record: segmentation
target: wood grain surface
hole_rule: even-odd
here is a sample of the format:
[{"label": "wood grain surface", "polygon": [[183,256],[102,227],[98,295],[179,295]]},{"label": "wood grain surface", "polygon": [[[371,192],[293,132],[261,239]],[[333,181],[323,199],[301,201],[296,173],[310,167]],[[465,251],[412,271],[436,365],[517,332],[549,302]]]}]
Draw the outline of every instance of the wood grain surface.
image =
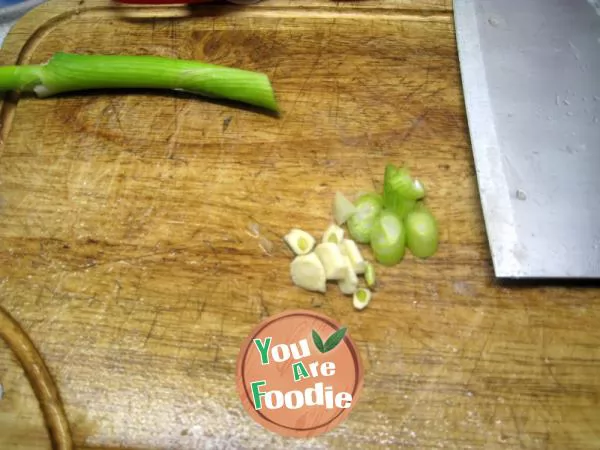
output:
[{"label": "wood grain surface", "polygon": [[[464,110],[450,0],[359,1],[355,2],[267,0],[249,8],[219,5],[190,8],[123,8],[102,0],[51,0],[22,19],[8,37],[1,54],[2,64],[43,62],[54,52],[154,54],[193,58],[265,72],[271,76],[283,114],[274,117],[235,105],[179,94],[148,92],[98,92],[43,99],[8,99],[2,103],[0,162],[0,304],[12,313],[36,343],[58,385],[79,447],[166,449],[225,448],[525,448],[580,449],[600,447],[600,296],[596,286],[501,285],[494,280],[479,200]],[[350,417],[331,433],[308,441],[281,438],[260,428],[243,410],[236,391],[235,366],[240,344],[263,317],[297,308],[320,310],[348,327],[365,361],[364,391]],[[289,275],[290,254],[280,238],[293,226],[320,234],[329,223],[332,197],[336,189],[351,194],[380,187],[384,165],[389,162],[408,165],[430,189],[428,203],[441,223],[440,253],[424,263],[408,255],[402,265],[378,271],[382,286],[369,307],[360,313],[333,287],[324,297],[293,288]],[[12,353],[0,343],[0,379],[5,391],[0,404],[0,449],[44,449],[50,446],[36,399]],[[259,237],[248,231],[258,224]]]}]

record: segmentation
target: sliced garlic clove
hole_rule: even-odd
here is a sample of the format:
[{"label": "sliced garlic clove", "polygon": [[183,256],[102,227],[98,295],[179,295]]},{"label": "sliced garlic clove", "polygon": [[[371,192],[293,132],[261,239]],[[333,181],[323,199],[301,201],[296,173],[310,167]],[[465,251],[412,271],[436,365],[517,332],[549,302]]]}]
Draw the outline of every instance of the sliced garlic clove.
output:
[{"label": "sliced garlic clove", "polygon": [[324,243],[329,242],[339,244],[344,240],[344,230],[340,227],[332,223],[328,228],[323,235],[322,242]]},{"label": "sliced garlic clove", "polygon": [[346,262],[346,273],[344,278],[338,281],[338,285],[342,293],[346,295],[353,295],[357,291],[359,282],[358,277],[353,268],[350,260],[346,255],[344,258]]},{"label": "sliced garlic clove", "polygon": [[301,255],[294,258],[290,265],[290,272],[293,283],[299,287],[307,290],[325,293],[326,291],[326,278],[325,269],[319,257],[314,253],[310,253],[306,255]]},{"label": "sliced garlic clove", "polygon": [[342,254],[346,255],[350,259],[352,266],[358,275],[365,273],[366,263],[355,241],[350,239],[344,239],[340,245]]},{"label": "sliced garlic clove", "polygon": [[321,243],[315,248],[315,252],[321,261],[325,269],[326,277],[329,280],[338,280],[343,279],[345,275],[346,265],[344,258],[338,245],[334,243]]}]

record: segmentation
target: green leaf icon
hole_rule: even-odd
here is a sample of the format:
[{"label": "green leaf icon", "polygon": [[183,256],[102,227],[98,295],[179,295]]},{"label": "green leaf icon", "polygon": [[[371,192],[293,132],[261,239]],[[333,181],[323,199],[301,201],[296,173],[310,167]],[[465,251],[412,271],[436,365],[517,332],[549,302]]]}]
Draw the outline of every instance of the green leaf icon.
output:
[{"label": "green leaf icon", "polygon": [[313,341],[318,350],[322,353],[324,353],[324,345],[322,340],[319,334],[313,329],[312,331],[312,335]]},{"label": "green leaf icon", "polygon": [[324,344],[319,334],[314,330],[312,330],[312,335],[313,341],[318,350],[322,353],[326,353],[334,349],[343,339],[346,333],[347,329],[346,327],[342,327],[331,335]]},{"label": "green leaf icon", "polygon": [[326,353],[332,350],[341,342],[344,337],[346,333],[347,329],[346,327],[342,327],[331,335],[327,340],[324,345],[324,349],[323,353]]}]

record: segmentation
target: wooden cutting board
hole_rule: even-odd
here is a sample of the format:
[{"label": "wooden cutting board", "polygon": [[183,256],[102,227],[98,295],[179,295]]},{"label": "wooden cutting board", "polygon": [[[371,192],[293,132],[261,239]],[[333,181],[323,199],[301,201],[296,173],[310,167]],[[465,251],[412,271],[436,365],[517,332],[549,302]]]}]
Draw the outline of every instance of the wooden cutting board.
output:
[{"label": "wooden cutting board", "polygon": [[[11,312],[36,343],[58,385],[79,447],[113,447],[157,449],[230,448],[357,448],[402,446],[420,448],[597,448],[600,437],[600,296],[596,286],[501,285],[494,280],[480,207],[463,106],[450,0],[361,1],[355,2],[268,0],[248,8],[212,5],[193,8],[120,8],[104,0],[52,0],[23,18],[6,39],[1,63],[43,63],[54,52],[150,54],[194,58],[268,73],[272,80],[283,112],[279,118],[231,105],[190,96],[150,92],[99,92],[44,99],[26,98],[2,103],[0,162],[0,304]],[[242,339],[265,316],[296,308],[319,310],[348,327],[365,363],[364,392],[348,420],[329,433],[309,441],[283,439],[262,429],[245,414],[236,392],[235,365]],[[398,266],[377,271],[382,285],[368,308],[359,314],[335,288],[322,296],[293,288],[289,276],[290,253],[280,238],[294,226],[319,235],[329,223],[333,193],[380,189],[384,166],[389,162],[408,165],[429,187],[428,203],[440,222],[440,253],[424,262],[409,256]],[[13,354],[4,345],[0,349],[0,380],[5,392],[0,404],[0,449],[50,448],[37,402]]]}]

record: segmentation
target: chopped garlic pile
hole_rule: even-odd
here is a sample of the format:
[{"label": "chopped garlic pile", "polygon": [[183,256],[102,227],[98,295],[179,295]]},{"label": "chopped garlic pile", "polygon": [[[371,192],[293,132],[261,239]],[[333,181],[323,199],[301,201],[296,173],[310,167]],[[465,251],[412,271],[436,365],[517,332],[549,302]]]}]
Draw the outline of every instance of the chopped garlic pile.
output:
[{"label": "chopped garlic pile", "polygon": [[[353,296],[353,304],[356,309],[364,309],[368,304],[371,298],[370,288],[374,285],[374,273],[373,266],[364,259],[355,241],[345,238],[344,231],[341,227],[332,223],[324,232],[320,243],[316,244],[317,240],[309,233],[295,227],[283,238],[293,252],[295,257],[289,266],[292,280],[295,285],[309,291],[326,293],[328,281],[337,283],[339,289],[344,295]],[[366,275],[368,269],[368,281],[365,277],[367,288],[359,287],[359,275]]]}]

